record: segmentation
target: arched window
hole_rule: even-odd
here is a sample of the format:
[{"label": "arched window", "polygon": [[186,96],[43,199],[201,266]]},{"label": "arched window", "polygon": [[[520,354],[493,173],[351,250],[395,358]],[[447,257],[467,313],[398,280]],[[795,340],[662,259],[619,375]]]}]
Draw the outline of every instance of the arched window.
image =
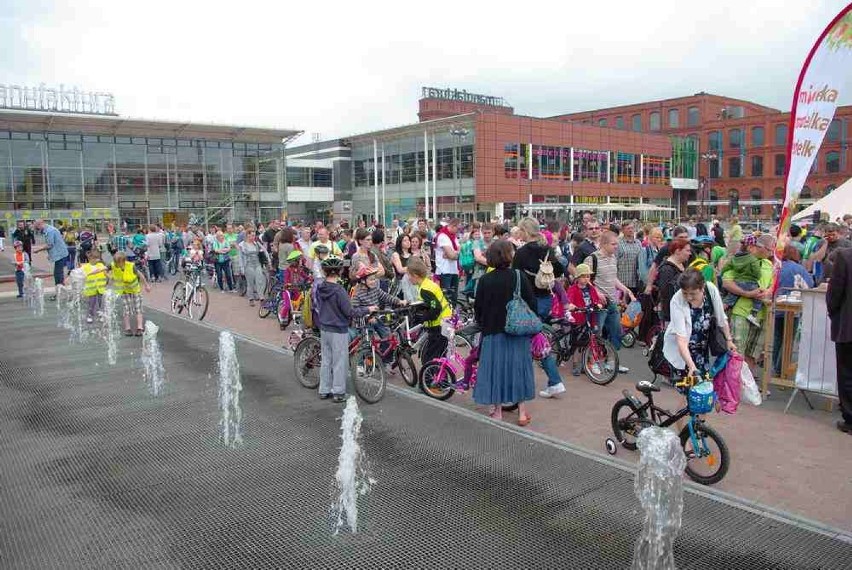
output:
[{"label": "arched window", "polygon": [[689,107],[687,115],[687,126],[691,127],[698,126],[700,122],[700,111],[698,107]]},{"label": "arched window", "polygon": [[598,120],[598,126],[601,127],[607,127],[607,119],[605,118],[603,118]]},{"label": "arched window", "polygon": [[636,132],[642,132],[642,118],[641,114],[636,114],[632,116],[632,130]]},{"label": "arched window", "polygon": [[[750,192],[750,199],[752,202],[758,202],[762,200],[761,190],[757,188],[753,188]],[[759,217],[761,214],[761,204],[753,204],[751,206],[751,215],[754,217]]]},{"label": "arched window", "polygon": [[615,128],[624,130],[623,129],[625,128],[624,118],[620,116],[616,117],[616,124]]},{"label": "arched window", "polygon": [[839,119],[834,119],[830,124],[827,130],[826,134],[826,138],[827,142],[837,142],[840,140],[841,130],[841,123]]},{"label": "arched window", "polygon": [[836,185],[832,184],[831,184],[826,187],[824,194],[826,196],[828,195],[836,189]]},{"label": "arched window", "polygon": [[679,128],[679,109],[670,109],[668,112],[668,124],[669,128]]},{"label": "arched window", "polygon": [[765,143],[765,131],[764,127],[757,126],[759,127],[753,127],[751,133],[751,141],[752,147],[762,147]]},{"label": "arched window", "polygon": [[840,156],[839,152],[834,151],[826,153],[826,173],[836,173],[840,172]]},{"label": "arched window", "polygon": [[735,189],[731,189],[729,192],[729,205],[730,215],[737,215],[739,207],[739,192]]},{"label": "arched window", "polygon": [[652,111],[649,116],[649,131],[661,131],[661,114],[657,111]]},{"label": "arched window", "polygon": [[729,130],[729,144],[730,148],[738,149],[742,147],[742,132],[739,128]]},{"label": "arched window", "polygon": [[779,124],[775,126],[775,131],[774,144],[777,146],[785,146],[787,140],[788,126],[785,124]]}]

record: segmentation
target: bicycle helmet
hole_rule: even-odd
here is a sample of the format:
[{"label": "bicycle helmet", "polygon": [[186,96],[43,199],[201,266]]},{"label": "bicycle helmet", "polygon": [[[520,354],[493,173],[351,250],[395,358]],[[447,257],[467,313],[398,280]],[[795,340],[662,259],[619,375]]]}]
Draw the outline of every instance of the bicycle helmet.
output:
[{"label": "bicycle helmet", "polygon": [[379,268],[364,265],[360,268],[355,276],[355,280],[364,280],[368,277],[377,273]]},{"label": "bicycle helmet", "polygon": [[302,257],[302,252],[297,250],[294,250],[287,255],[286,261],[291,262],[292,262],[296,261]]},{"label": "bicycle helmet", "polygon": [[319,244],[314,247],[314,251],[317,255],[321,255],[328,254],[329,252],[329,247],[325,245],[321,244]]},{"label": "bicycle helmet", "polygon": [[321,266],[323,270],[342,270],[343,266],[344,266],[343,261],[340,257],[331,256],[321,261]]}]

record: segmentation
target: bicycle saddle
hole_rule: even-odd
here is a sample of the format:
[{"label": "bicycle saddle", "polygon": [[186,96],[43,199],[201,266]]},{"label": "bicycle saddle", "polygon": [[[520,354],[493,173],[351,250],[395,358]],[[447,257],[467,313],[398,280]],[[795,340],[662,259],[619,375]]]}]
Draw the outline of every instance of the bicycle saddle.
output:
[{"label": "bicycle saddle", "polygon": [[643,380],[636,383],[636,389],[647,396],[652,392],[659,392],[660,388],[653,383],[647,380]]}]

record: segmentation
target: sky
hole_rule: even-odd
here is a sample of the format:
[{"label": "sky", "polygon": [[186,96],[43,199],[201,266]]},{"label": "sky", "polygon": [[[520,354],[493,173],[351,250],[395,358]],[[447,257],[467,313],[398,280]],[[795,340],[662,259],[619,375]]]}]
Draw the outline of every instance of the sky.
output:
[{"label": "sky", "polygon": [[829,0],[800,3],[789,0],[716,0],[700,3],[666,0],[576,2],[541,0],[532,3],[431,0],[427,2],[376,1],[311,3],[294,0],[224,2],[164,0],[0,0],[0,84],[13,85],[77,86],[82,90],[114,93],[117,113],[131,117],[299,129],[306,132],[297,144],[310,142],[316,135],[323,140],[416,122],[421,86],[451,87],[504,98],[521,115],[546,116],[707,92],[745,99],[787,111],[800,68],[816,37],[849,0]]}]

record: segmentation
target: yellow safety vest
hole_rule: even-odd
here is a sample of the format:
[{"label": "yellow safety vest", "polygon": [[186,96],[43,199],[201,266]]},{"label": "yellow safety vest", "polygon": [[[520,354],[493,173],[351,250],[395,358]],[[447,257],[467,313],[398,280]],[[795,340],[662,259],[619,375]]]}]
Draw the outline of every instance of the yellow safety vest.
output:
[{"label": "yellow safety vest", "polygon": [[81,266],[86,276],[83,294],[86,297],[91,297],[99,294],[103,295],[106,291],[107,279],[106,272],[102,271],[98,273],[92,273],[97,269],[105,269],[104,265],[101,261],[96,264],[86,263]]},{"label": "yellow safety vest", "polygon": [[141,292],[141,287],[135,271],[135,267],[133,263],[125,261],[124,268],[119,268],[113,261],[112,268],[112,276],[115,281],[117,294],[137,294]]},{"label": "yellow safety vest", "polygon": [[429,291],[438,299],[441,304],[441,310],[440,315],[434,320],[423,323],[425,327],[436,327],[441,326],[442,320],[449,318],[452,314],[452,310],[440,286],[428,277],[425,277],[422,282],[419,290],[420,300],[423,300],[422,293],[423,290]]}]

